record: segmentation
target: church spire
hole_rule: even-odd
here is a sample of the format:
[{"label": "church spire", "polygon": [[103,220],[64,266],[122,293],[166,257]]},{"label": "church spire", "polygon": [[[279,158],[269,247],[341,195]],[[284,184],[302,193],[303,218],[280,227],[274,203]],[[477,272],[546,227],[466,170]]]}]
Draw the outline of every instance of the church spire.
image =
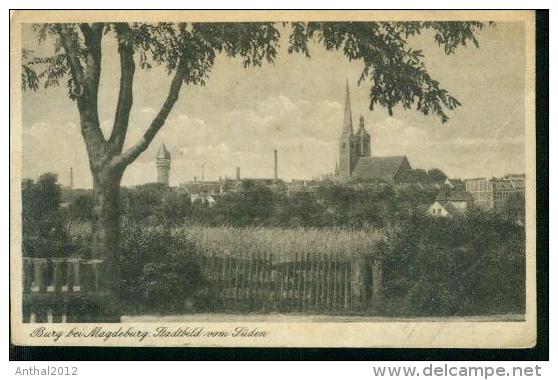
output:
[{"label": "church spire", "polygon": [[347,78],[346,87],[346,92],[345,103],[343,123],[343,129],[342,134],[344,135],[348,134],[350,136],[354,135],[353,134],[352,113],[350,101],[350,96],[348,80]]}]

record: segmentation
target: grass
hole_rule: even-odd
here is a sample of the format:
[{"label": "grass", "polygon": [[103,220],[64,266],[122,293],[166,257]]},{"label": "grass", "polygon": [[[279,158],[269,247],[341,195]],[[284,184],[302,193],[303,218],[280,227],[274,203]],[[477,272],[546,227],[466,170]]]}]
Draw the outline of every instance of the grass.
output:
[{"label": "grass", "polygon": [[[271,255],[275,260],[293,258],[298,255],[322,255],[347,257],[362,253],[373,253],[377,243],[383,238],[383,233],[377,230],[355,230],[343,228],[289,228],[267,227],[210,227],[198,225],[177,227],[172,230],[172,235],[177,238],[185,238],[193,244],[200,255],[209,256],[229,256],[238,257],[254,255],[259,257],[267,255]],[[84,238],[91,234],[90,226],[86,224],[74,224],[70,233],[73,237],[80,236]],[[145,227],[149,228],[163,228],[161,227]]]},{"label": "grass", "polygon": [[322,255],[346,257],[361,253],[372,253],[375,249],[376,244],[381,240],[383,234],[374,230],[353,230],[337,228],[320,229],[308,228],[287,229],[266,227],[244,227],[246,228],[194,226],[190,227],[181,227],[173,232],[187,236],[201,254],[223,256],[270,255],[277,260],[291,258],[300,255]]}]

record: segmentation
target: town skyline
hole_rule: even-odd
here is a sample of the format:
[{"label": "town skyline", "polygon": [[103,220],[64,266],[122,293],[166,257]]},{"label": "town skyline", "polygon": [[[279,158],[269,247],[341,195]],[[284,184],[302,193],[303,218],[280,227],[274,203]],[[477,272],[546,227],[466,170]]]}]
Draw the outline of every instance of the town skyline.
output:
[{"label": "town skyline", "polygon": [[[500,23],[494,28],[487,28],[479,34],[480,49],[469,47],[447,57],[429,37],[419,38],[413,45],[424,50],[432,76],[461,101],[463,105],[450,113],[450,121],[444,126],[433,116],[426,117],[413,110],[395,109],[393,117],[384,109],[368,110],[369,83],[356,84],[362,68],[359,62],[345,63],[343,58],[316,48],[311,50],[312,58],[286,54],[284,43],[276,64],[246,69],[236,60],[216,64],[205,87],[188,87],[151,147],[129,168],[123,179],[123,187],[156,181],[155,154],[161,143],[165,142],[173,156],[169,184],[177,185],[200,177],[202,162],[205,169],[205,179],[234,178],[236,167],[241,167],[241,178],[273,178],[273,149],[279,150],[279,177],[285,180],[310,179],[333,171],[337,158],[337,146],[342,123],[344,89],[347,78],[351,87],[354,120],[364,115],[366,128],[372,137],[373,155],[407,155],[413,168],[429,169],[439,168],[452,178],[491,177],[524,172],[524,32],[519,23]],[[85,150],[79,131],[77,112],[66,96],[64,87],[23,94],[23,177],[34,178],[45,172],[57,173],[61,184],[68,186],[70,167],[74,167],[74,187],[88,188],[92,186]],[[162,71],[148,82],[139,81],[134,90],[135,102],[131,117],[130,144],[137,140],[156,111],[170,80]],[[111,86],[118,70],[108,65],[101,78],[101,124],[105,133],[110,129],[115,101]],[[107,59],[114,59],[110,46],[105,46]],[[31,39],[31,31],[24,28],[24,41]],[[506,91],[507,97],[495,96],[495,91]],[[55,139],[59,144],[45,144],[45,139]],[[138,70],[138,77],[147,75]],[[458,75],[466,69],[467,76]],[[53,158],[44,161],[45,154]]]}]

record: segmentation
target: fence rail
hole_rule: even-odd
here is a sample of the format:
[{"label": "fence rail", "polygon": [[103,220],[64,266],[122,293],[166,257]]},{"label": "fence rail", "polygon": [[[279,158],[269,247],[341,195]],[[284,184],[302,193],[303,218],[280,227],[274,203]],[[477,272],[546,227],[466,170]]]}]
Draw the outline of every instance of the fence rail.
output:
[{"label": "fence rail", "polygon": [[100,268],[103,262],[102,260],[94,260],[51,258],[23,258],[23,292],[28,294],[31,293],[88,293],[102,291],[101,275]]},{"label": "fence rail", "polygon": [[99,313],[99,301],[108,294],[103,285],[102,268],[103,260],[94,260],[54,258],[32,258],[24,257],[22,282],[23,292],[23,322],[52,322],[87,321],[96,317]]}]

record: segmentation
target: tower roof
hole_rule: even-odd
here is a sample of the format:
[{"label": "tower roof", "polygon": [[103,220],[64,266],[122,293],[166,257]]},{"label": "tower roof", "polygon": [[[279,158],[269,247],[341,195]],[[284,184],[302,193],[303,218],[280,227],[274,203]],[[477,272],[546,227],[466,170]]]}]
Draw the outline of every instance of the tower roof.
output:
[{"label": "tower roof", "polygon": [[343,135],[347,134],[352,136],[353,134],[352,113],[350,99],[350,93],[349,89],[348,80],[347,79],[346,87],[346,91],[345,102],[342,132]]},{"label": "tower roof", "polygon": [[360,136],[369,136],[368,132],[365,130],[364,123],[364,118],[361,114],[359,121],[359,130],[357,131],[357,135]]},{"label": "tower roof", "polygon": [[159,159],[171,159],[171,155],[169,150],[166,147],[164,143],[162,143],[158,151],[156,158]]}]

